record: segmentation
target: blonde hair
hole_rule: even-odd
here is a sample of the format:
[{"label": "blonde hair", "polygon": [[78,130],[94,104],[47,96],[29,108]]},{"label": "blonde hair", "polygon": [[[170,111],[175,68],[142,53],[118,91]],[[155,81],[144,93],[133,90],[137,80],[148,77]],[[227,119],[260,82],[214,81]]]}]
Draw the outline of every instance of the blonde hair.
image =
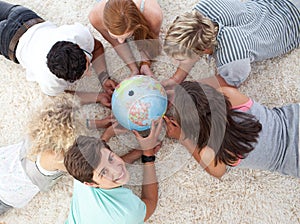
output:
[{"label": "blonde hair", "polygon": [[193,53],[199,55],[203,55],[203,50],[210,49],[217,45],[216,37],[218,30],[218,25],[213,23],[212,21],[205,17],[195,10],[191,11],[193,12],[188,12],[176,18],[167,31],[164,43],[164,51],[169,55],[174,58],[181,58],[185,59],[187,58],[191,58]]},{"label": "blonde hair", "polygon": [[34,114],[32,119],[28,126],[28,134],[31,145],[29,156],[33,157],[42,152],[46,150],[51,150],[56,153],[65,153],[74,142],[77,136],[83,133],[86,129],[84,124],[76,115],[76,111],[80,108],[80,104],[78,99],[73,95],[64,93],[51,99],[42,106],[41,110],[39,110]]},{"label": "blonde hair", "polygon": [[[132,0],[108,0],[104,8],[103,17],[104,24],[110,33],[117,35],[122,35],[129,32],[133,31],[134,40],[152,40],[158,38],[156,34],[151,30],[149,25],[143,14],[140,11]],[[160,47],[157,41],[147,41],[145,42],[137,42],[139,49],[146,51],[151,58],[157,56],[160,52]]]}]

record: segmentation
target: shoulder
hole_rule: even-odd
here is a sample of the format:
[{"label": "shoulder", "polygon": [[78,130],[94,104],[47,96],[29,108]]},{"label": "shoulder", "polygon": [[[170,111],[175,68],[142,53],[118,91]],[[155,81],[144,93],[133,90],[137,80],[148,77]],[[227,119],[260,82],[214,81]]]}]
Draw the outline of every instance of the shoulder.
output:
[{"label": "shoulder", "polygon": [[102,0],[94,6],[94,7],[90,12],[88,16],[90,22],[93,26],[102,25],[103,17],[103,13],[106,2],[106,0]]},{"label": "shoulder", "polygon": [[247,103],[250,99],[249,97],[243,94],[236,89],[238,88],[230,87],[222,87],[218,89],[218,91],[222,92],[229,100],[233,107],[241,105]]},{"label": "shoulder", "polygon": [[162,23],[163,18],[163,14],[162,10],[160,6],[156,0],[145,0],[145,6],[143,14],[153,30],[156,31],[159,27],[159,30]]}]

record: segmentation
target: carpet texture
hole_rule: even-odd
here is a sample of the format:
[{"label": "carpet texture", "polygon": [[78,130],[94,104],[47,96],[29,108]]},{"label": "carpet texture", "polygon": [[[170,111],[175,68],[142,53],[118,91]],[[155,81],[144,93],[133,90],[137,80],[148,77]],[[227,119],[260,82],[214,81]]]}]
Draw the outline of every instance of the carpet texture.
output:
[{"label": "carpet texture", "polygon": [[[183,223],[187,224],[196,223],[228,223],[232,224],[237,223],[300,223],[300,180],[295,178],[283,176],[275,173],[260,171],[235,169],[228,172],[221,181],[209,176],[189,155],[176,141],[165,139],[161,150],[158,154],[159,199],[156,211],[147,223]],[[20,66],[0,57],[0,118],[0,146],[17,143],[23,138],[26,125],[32,113],[48,97],[41,93],[38,84],[26,81],[25,76],[25,70]],[[250,77],[239,89],[244,93],[261,103],[271,107],[300,102],[300,49],[297,49],[283,56],[253,64]],[[19,209],[13,209],[0,217],[0,223],[13,224],[59,224],[63,223],[68,214],[72,192],[72,177],[66,176],[47,193],[39,193],[26,207]],[[64,1],[52,0],[37,0],[25,1],[17,0],[8,2],[24,5],[32,9],[45,19],[53,22],[58,25],[69,24],[79,22],[88,26],[92,32],[105,46],[108,66],[118,60],[113,49],[92,27],[88,21],[88,13],[96,2],[92,0]],[[182,1],[178,0],[158,0],[164,14],[161,37],[162,40],[167,27],[177,15],[194,8],[195,0]],[[171,76],[177,68],[167,56],[161,55],[153,66],[153,70],[158,79],[162,80]],[[199,61],[191,72],[188,79],[197,79],[214,74],[214,62],[209,63],[204,59]],[[99,105],[93,104],[84,107],[86,117],[104,117],[111,112]],[[98,90],[96,75],[84,79],[73,88]],[[109,143],[118,154],[122,154],[130,149],[123,143],[122,138],[113,137]],[[112,74],[113,78],[120,81],[128,75],[127,67],[121,66],[120,70]],[[134,184],[136,178],[133,172],[133,178],[128,187],[139,195],[142,187]],[[97,136],[101,135],[101,131],[91,131],[91,135]],[[128,169],[139,169],[133,166]]]}]

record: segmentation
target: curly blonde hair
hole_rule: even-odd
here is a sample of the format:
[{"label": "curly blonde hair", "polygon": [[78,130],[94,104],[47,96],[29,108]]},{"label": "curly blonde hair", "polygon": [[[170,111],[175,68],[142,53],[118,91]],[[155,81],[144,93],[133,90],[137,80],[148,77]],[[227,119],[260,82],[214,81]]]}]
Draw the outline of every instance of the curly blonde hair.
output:
[{"label": "curly blonde hair", "polygon": [[76,138],[81,134],[84,134],[86,130],[84,123],[81,119],[79,119],[76,113],[80,107],[80,103],[78,99],[74,96],[70,94],[64,93],[51,99],[43,104],[42,108],[35,113],[29,123],[27,131],[31,145],[29,156],[33,157],[42,152],[46,150],[51,150],[56,153],[65,153],[74,142]]},{"label": "curly blonde hair", "polygon": [[182,15],[177,17],[170,26],[167,31],[164,43],[164,51],[169,55],[174,58],[178,58],[184,59],[191,58],[192,54],[203,55],[203,50],[210,49],[217,45],[216,39],[218,30],[218,25],[212,22],[210,19],[206,18],[196,10],[191,11],[193,12],[187,12]]}]

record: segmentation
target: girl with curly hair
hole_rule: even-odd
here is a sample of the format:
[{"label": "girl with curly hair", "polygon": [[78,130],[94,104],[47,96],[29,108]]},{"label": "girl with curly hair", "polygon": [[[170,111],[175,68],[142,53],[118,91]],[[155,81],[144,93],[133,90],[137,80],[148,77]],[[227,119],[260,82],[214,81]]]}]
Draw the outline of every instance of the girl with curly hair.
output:
[{"label": "girl with curly hair", "polygon": [[13,207],[19,208],[24,206],[40,191],[48,191],[66,172],[63,161],[65,153],[73,143],[76,137],[80,134],[84,133],[85,125],[81,123],[80,119],[75,119],[77,115],[76,111],[80,106],[79,100],[70,94],[64,94],[51,99],[51,101],[44,104],[41,110],[37,110],[28,124],[28,132],[26,138],[19,143],[12,145],[0,148],[0,215]]}]

